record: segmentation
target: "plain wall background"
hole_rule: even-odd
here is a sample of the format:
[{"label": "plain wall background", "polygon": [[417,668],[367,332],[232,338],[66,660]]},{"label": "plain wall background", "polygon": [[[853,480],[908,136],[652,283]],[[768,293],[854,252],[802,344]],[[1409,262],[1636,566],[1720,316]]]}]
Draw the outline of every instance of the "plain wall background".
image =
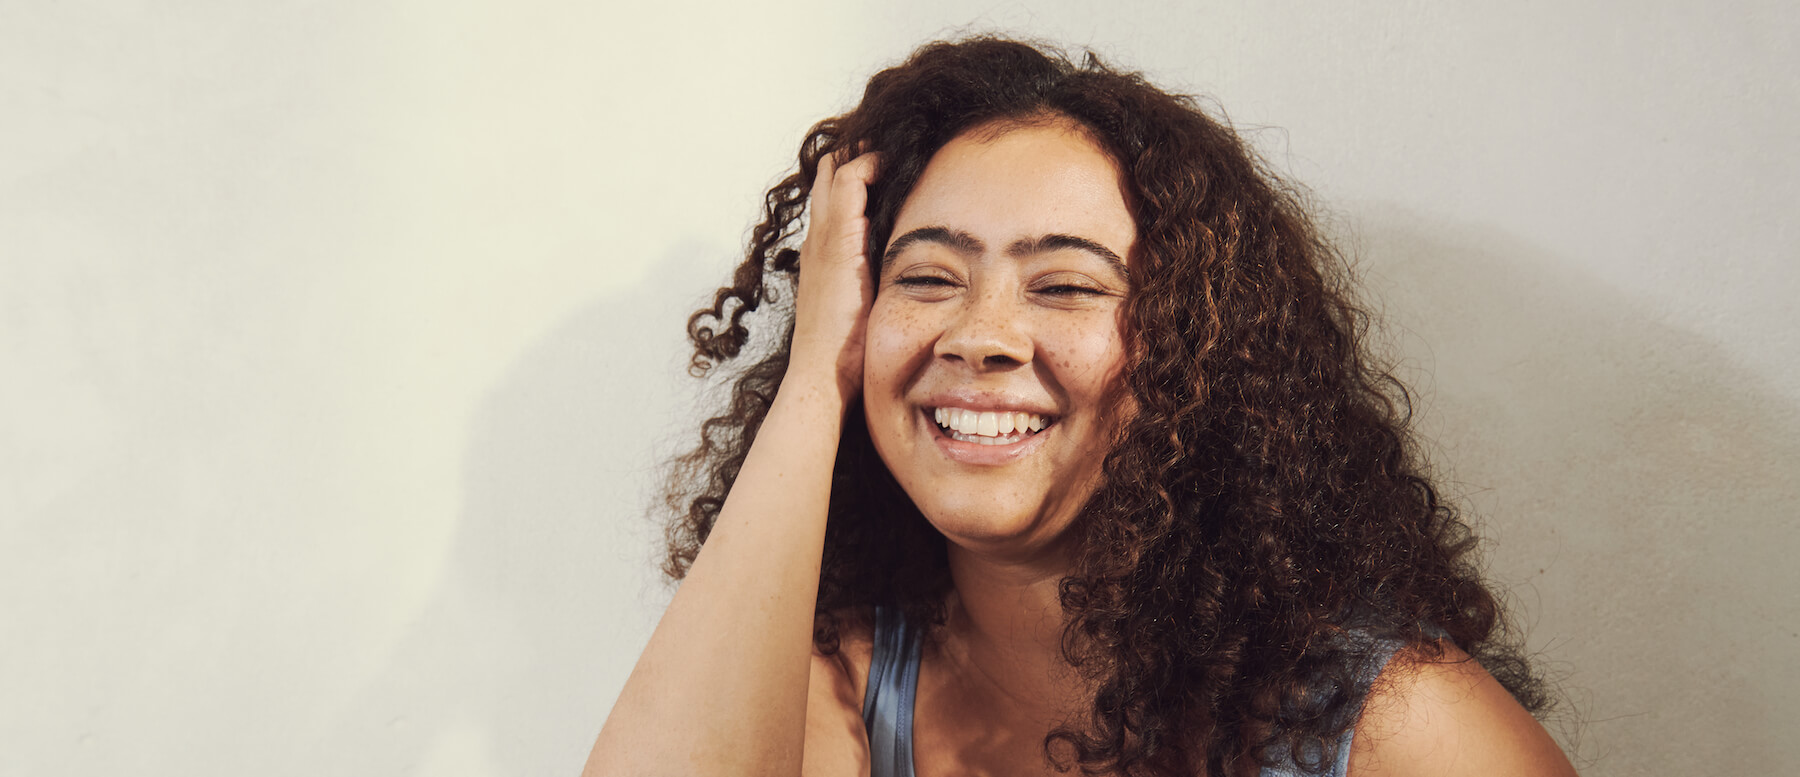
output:
[{"label": "plain wall background", "polygon": [[693,389],[680,377],[682,320],[734,263],[763,189],[785,171],[808,124],[851,105],[866,77],[924,40],[973,25],[1088,46],[1170,88],[1208,95],[1290,176],[1307,186],[1357,256],[1451,488],[1488,536],[1490,566],[1583,719],[1574,748],[1587,775],[1774,773],[1800,760],[1799,592],[1800,380],[1796,207],[1800,205],[1800,13],[1787,1],[1581,3],[1023,3],[599,5],[570,2],[0,2],[0,700],[0,775],[574,775],[668,594],[654,573],[655,531],[642,516],[658,460],[694,434]]}]

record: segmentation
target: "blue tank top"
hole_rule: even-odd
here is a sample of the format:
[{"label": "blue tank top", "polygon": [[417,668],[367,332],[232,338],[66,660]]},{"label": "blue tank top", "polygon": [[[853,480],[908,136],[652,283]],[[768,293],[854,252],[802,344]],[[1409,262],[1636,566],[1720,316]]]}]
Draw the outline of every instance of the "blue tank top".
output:
[{"label": "blue tank top", "polygon": [[[871,756],[870,777],[914,777],[912,738],[914,706],[921,654],[921,634],[898,610],[876,606],[872,654],[863,709]],[[1357,685],[1349,713],[1359,714],[1363,696],[1397,650],[1401,643],[1352,633],[1362,660],[1354,674]],[[1328,771],[1312,773],[1300,767],[1288,753],[1276,753],[1277,763],[1261,770],[1260,777],[1345,777],[1354,731],[1353,726],[1345,731],[1328,758],[1312,758],[1307,760],[1326,764]]]}]

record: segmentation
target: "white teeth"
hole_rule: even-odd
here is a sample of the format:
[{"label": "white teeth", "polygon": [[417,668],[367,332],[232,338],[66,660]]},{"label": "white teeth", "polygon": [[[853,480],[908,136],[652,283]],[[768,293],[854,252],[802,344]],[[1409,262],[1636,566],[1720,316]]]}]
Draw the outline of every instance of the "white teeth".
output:
[{"label": "white teeth", "polygon": [[1002,411],[976,411],[958,408],[940,408],[934,409],[933,416],[938,425],[950,431],[954,439],[983,444],[1009,444],[1024,438],[1028,431],[1034,433],[1042,430],[1048,426],[1048,420],[1043,416],[1024,412]]},{"label": "white teeth", "polygon": [[1008,445],[1024,440],[1028,435],[1021,433],[1013,435],[992,437],[976,435],[969,435],[951,430],[946,433],[952,438],[959,441],[983,445]]}]

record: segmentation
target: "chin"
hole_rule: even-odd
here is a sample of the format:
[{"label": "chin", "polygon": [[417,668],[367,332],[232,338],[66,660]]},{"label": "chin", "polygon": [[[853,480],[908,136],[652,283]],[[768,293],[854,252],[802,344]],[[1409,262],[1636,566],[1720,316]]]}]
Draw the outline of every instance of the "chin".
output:
[{"label": "chin", "polygon": [[1053,516],[1039,504],[1025,509],[1020,501],[1003,499],[946,499],[940,493],[934,499],[914,500],[927,521],[952,544],[971,551],[1029,555],[1057,541],[1073,516]]}]

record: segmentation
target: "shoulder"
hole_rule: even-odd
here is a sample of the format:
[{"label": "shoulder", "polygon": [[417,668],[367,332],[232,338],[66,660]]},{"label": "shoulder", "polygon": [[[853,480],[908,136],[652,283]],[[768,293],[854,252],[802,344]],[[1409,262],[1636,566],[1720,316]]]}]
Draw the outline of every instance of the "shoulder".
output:
[{"label": "shoulder", "polygon": [[803,776],[869,774],[869,746],[862,716],[862,704],[872,652],[872,625],[867,616],[847,609],[834,613],[839,629],[839,649],[829,656],[814,648],[811,656],[802,769]]},{"label": "shoulder", "polygon": [[1416,650],[1404,650],[1395,656],[1372,687],[1357,726],[1350,752],[1348,773],[1353,777],[1448,777],[1503,774],[1527,777],[1573,777],[1575,771],[1547,731],[1476,661],[1446,641],[1442,657],[1429,657]]}]

